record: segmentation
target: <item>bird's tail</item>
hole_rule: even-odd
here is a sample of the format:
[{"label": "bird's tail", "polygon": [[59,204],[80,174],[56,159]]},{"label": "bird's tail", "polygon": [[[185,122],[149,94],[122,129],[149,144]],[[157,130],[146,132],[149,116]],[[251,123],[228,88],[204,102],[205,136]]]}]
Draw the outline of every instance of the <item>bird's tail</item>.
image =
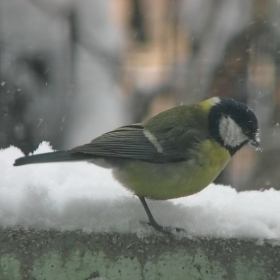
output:
[{"label": "bird's tail", "polygon": [[22,165],[40,163],[55,162],[76,161],[80,161],[89,160],[93,158],[93,156],[87,154],[81,153],[72,153],[69,151],[59,151],[57,152],[53,152],[34,155],[19,158],[15,160],[14,166],[18,166]]}]

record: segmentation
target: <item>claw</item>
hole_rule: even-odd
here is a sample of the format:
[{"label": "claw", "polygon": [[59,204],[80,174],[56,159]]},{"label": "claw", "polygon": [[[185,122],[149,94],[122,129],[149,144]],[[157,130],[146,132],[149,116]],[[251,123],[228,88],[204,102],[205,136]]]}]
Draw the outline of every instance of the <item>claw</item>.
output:
[{"label": "claw", "polygon": [[156,230],[163,233],[168,234],[173,234],[174,232],[178,233],[181,232],[185,232],[187,231],[181,228],[175,227],[169,227],[161,226],[156,223],[157,224],[154,224],[150,222],[145,222],[141,221],[140,223],[146,225],[147,225],[154,228]]},{"label": "claw", "polygon": [[177,232],[187,232],[183,229],[179,228],[175,227],[176,228],[168,227],[164,227],[159,225],[153,217],[146,202],[144,197],[140,196],[139,197],[139,198],[144,208],[149,219],[149,222],[140,222],[143,224],[147,224],[152,227],[156,230],[163,233],[170,234],[174,233],[174,231]]}]

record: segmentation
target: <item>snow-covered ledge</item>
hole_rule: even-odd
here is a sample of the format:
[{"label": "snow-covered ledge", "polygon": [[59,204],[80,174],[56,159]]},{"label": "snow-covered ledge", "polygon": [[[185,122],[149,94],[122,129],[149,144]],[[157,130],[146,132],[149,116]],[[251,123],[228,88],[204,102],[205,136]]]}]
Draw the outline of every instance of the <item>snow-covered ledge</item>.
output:
[{"label": "snow-covered ledge", "polygon": [[[280,192],[272,189],[264,192],[255,191],[238,193],[230,187],[211,185],[200,193],[187,198],[160,202],[148,201],[151,211],[159,223],[163,225],[184,228],[188,234],[179,234],[169,237],[156,232],[139,221],[148,221],[139,200],[113,180],[109,171],[85,163],[47,164],[13,167],[14,160],[22,154],[15,147],[0,151],[0,279],[25,279],[76,279],[203,279],[280,279]],[[39,153],[51,150],[46,143],[39,148]]]}]

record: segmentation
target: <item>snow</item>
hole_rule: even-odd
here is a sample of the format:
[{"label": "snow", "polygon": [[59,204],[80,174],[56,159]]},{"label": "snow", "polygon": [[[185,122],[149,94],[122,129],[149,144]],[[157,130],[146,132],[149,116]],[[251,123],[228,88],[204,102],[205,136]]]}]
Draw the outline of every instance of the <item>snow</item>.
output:
[{"label": "snow", "polygon": [[[80,229],[87,232],[134,232],[138,234],[155,234],[153,229],[139,222],[147,220],[145,212],[138,198],[124,188],[113,179],[110,170],[100,168],[92,164],[82,162],[28,165],[15,167],[13,165],[14,160],[22,155],[21,151],[13,146],[4,150],[0,150],[0,227],[20,226],[47,229],[69,230]],[[259,238],[276,239],[280,238],[280,192],[273,189],[262,191],[251,191],[238,193],[231,187],[212,184],[199,193],[188,197],[166,201],[147,201],[152,213],[159,224],[187,229],[188,234],[193,236]],[[47,143],[42,143],[36,153],[52,151]]]}]

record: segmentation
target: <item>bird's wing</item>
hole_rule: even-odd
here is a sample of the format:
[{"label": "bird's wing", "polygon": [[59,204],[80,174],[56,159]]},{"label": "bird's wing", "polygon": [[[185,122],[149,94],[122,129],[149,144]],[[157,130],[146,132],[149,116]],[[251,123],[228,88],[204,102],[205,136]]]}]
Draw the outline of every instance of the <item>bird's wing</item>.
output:
[{"label": "bird's wing", "polygon": [[[202,139],[200,134],[195,132],[196,131],[178,129],[178,127],[170,127],[170,130],[166,129],[163,133],[154,134],[139,124],[134,125],[124,126],[112,131],[104,134],[91,141],[91,143],[76,147],[69,151],[72,153],[83,153],[101,157],[118,158],[123,158],[141,160],[149,162],[161,163],[168,162],[177,162],[189,159],[191,157],[189,149]],[[179,141],[174,141],[179,135],[181,140]]]}]

